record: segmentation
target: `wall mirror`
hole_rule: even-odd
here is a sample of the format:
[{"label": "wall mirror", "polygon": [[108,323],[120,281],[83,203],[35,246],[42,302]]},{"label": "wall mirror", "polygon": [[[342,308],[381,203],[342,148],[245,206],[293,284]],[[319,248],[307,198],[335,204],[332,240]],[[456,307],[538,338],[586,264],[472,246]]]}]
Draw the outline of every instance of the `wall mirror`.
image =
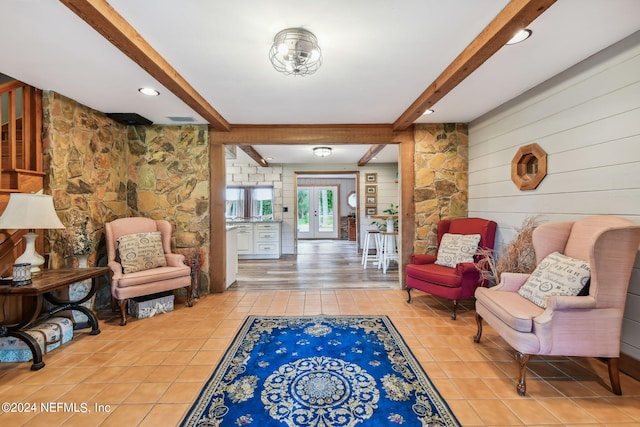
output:
[{"label": "wall mirror", "polygon": [[347,203],[352,209],[356,209],[357,205],[357,198],[356,193],[355,191],[351,191],[347,197]]}]

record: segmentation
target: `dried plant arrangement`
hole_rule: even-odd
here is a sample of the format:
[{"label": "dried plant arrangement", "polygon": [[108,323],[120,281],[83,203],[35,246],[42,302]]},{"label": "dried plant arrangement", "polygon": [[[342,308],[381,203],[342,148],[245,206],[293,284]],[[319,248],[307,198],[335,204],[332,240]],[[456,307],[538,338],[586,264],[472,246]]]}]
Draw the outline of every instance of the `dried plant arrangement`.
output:
[{"label": "dried plant arrangement", "polygon": [[536,227],[542,223],[541,216],[532,216],[525,218],[514,239],[513,239],[503,247],[499,254],[485,248],[480,248],[476,254],[481,258],[476,265],[480,272],[481,279],[486,280],[491,287],[499,282],[502,272],[530,273],[534,271],[536,264],[535,251],[532,242],[532,234]]}]

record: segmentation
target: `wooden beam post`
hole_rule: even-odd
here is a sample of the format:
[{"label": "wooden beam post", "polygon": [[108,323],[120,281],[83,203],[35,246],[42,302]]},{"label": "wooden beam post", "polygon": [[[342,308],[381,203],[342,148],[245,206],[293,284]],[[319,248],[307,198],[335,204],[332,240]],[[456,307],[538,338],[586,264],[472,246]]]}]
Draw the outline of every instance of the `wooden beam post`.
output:
[{"label": "wooden beam post", "polygon": [[[219,293],[226,291],[226,233],[225,210],[225,183],[226,179],[224,146],[220,145],[214,146],[210,144],[210,234],[209,239],[210,243],[209,266],[210,288],[210,293]],[[209,131],[209,137],[211,140],[211,134],[217,131]]]}]

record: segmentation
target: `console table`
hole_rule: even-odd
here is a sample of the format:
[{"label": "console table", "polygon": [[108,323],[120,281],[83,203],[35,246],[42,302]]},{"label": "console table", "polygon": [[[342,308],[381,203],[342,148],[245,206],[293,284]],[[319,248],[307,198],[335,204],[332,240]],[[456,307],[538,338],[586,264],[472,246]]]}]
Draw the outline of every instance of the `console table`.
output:
[{"label": "console table", "polygon": [[[36,340],[24,331],[37,320],[46,319],[61,311],[68,310],[80,311],[87,316],[88,322],[92,329],[90,335],[96,335],[100,333],[97,317],[94,312],[79,304],[81,304],[93,297],[97,289],[97,278],[104,275],[109,275],[110,268],[106,267],[93,267],[90,268],[42,270],[39,274],[32,276],[32,284],[24,286],[16,287],[8,285],[0,285],[0,295],[9,296],[29,297],[33,299],[32,309],[20,323],[8,325],[0,324],[0,337],[13,336],[25,342],[32,352],[33,358],[33,364],[30,370],[38,370],[44,367],[42,352]],[[91,288],[85,297],[78,301],[60,300],[52,292],[75,283],[80,282],[91,279]],[[43,298],[56,306],[47,313],[42,313]]]}]

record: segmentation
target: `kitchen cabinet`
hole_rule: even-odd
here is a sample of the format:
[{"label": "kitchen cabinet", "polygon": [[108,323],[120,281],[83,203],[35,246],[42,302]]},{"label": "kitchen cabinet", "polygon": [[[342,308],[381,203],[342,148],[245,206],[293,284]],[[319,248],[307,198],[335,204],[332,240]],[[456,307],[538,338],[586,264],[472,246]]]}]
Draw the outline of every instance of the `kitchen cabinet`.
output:
[{"label": "kitchen cabinet", "polygon": [[261,221],[259,222],[235,222],[227,224],[237,227],[237,251],[239,259],[261,259],[280,258],[281,254],[281,223],[276,221],[270,222]]}]

